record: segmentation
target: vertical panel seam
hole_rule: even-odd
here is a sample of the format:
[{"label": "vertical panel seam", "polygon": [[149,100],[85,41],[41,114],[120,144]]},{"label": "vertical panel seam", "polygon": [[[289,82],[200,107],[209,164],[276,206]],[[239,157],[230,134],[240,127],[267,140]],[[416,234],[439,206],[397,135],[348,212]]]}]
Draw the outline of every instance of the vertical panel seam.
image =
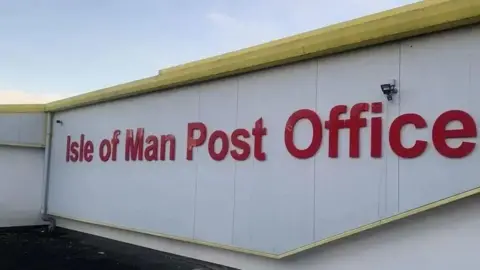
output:
[{"label": "vertical panel seam", "polygon": [[[234,160],[234,169],[233,190],[233,202],[232,221],[231,242],[232,246],[234,244],[235,226],[235,219],[236,199],[236,190],[237,170],[237,163],[239,162]],[[240,127],[238,127],[239,111],[239,79],[240,78],[236,77],[236,121],[235,125],[236,129]]]},{"label": "vertical panel seam", "polygon": [[389,176],[389,153],[385,154],[387,146],[389,145],[388,140],[388,130],[385,134],[387,138],[386,140],[384,137],[385,124],[388,128],[390,118],[389,109],[390,107],[387,101],[386,106],[385,113],[385,121],[382,120],[382,145],[384,153],[383,154],[385,158],[384,161],[384,172],[383,195],[380,187],[379,194],[379,199],[378,212],[377,214],[379,219],[382,219],[387,214],[388,210],[388,198]]},{"label": "vertical panel seam", "polygon": [[[401,84],[402,76],[401,78],[402,72],[401,74],[402,66],[402,54],[403,42],[399,42],[399,67],[398,74],[399,78],[398,85],[398,102],[397,115],[400,115],[401,111],[401,99],[402,93],[401,88]],[[396,156],[397,168],[397,207],[396,212],[398,213],[400,210],[400,157]]]},{"label": "vertical panel seam", "polygon": [[[316,159],[317,155],[315,155],[313,159],[314,164],[313,169],[313,241],[316,241]],[[316,63],[315,86],[315,110],[317,114],[318,112],[318,95],[319,73],[319,58],[315,61]]]},{"label": "vertical panel seam", "polygon": [[[48,130],[47,129],[48,121],[47,116],[48,118],[48,113],[45,113],[44,111],[43,116],[43,122],[44,120],[43,129],[43,136],[42,141],[46,146],[46,142],[48,138],[47,134]],[[53,132],[51,132],[51,135],[53,135]],[[54,115],[55,114],[52,114],[52,118]]]},{"label": "vertical panel seam", "polygon": [[[473,87],[472,86],[472,59],[474,59],[475,55],[475,50],[473,49],[469,46],[468,49],[468,92],[469,90],[468,94],[471,95]],[[475,28],[473,27],[469,29],[470,31],[469,40],[470,42],[470,38],[475,38],[474,34],[475,34],[474,30]],[[467,105],[468,109],[471,109],[471,105],[472,103],[471,99],[468,99],[467,101]],[[476,43],[474,39],[472,43]]]},{"label": "vertical panel seam", "polygon": [[[196,234],[196,220],[197,200],[198,180],[198,176],[199,170],[198,161],[195,161],[195,172],[196,170],[195,178],[194,193],[193,214],[193,223],[192,238],[196,240],[195,232]],[[196,91],[198,95],[197,106],[197,117],[198,121],[201,121],[201,89],[197,89]],[[198,149],[195,149],[195,155],[198,155]],[[187,142],[187,147],[189,147],[189,142]]]}]

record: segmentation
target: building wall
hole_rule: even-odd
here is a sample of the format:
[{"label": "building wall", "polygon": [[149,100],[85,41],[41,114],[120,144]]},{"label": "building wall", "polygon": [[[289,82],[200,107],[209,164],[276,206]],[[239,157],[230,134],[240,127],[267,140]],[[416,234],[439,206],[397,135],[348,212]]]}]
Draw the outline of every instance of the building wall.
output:
[{"label": "building wall", "polygon": [[40,148],[29,148],[6,146],[0,146],[0,170],[1,174],[0,181],[0,227],[41,225],[40,212],[43,201],[42,193],[43,187],[44,150]]},{"label": "building wall", "polygon": [[398,221],[352,237],[322,246],[306,252],[279,260],[268,259],[229,251],[200,246],[138,233],[64,219],[58,219],[58,225],[63,227],[155,249],[229,266],[244,270],[290,270],[294,269],[309,270],[398,270],[411,269],[434,270],[467,269],[476,269],[478,262],[478,251],[480,247],[480,242],[476,236],[480,233],[480,195],[472,197]]},{"label": "building wall", "polygon": [[45,113],[1,113],[0,118],[0,227],[37,225],[42,223],[40,213],[43,202],[43,190],[44,150],[43,146],[45,143]]},{"label": "building wall", "polygon": [[[56,113],[55,118],[64,124],[54,124],[49,209],[53,215],[153,234],[201,241],[258,252],[279,255],[409,210],[480,187],[480,180],[474,172],[480,155],[477,149],[467,155],[469,144],[462,150],[448,151],[448,147],[459,147],[461,140],[445,141],[442,124],[459,117],[469,124],[461,135],[475,137],[480,116],[479,101],[480,80],[474,75],[480,71],[480,27],[467,28],[375,47],[168,91]],[[133,130],[133,136],[155,136],[151,140],[175,137],[175,159],[166,151],[166,160],[151,161],[126,159],[125,154],[128,128]],[[347,111],[336,124],[353,123],[341,120],[368,109],[359,116],[367,118],[366,127],[359,128],[359,157],[355,159],[355,136],[345,128],[339,131],[337,145],[326,123],[336,105],[346,105]],[[245,160],[235,161],[230,151],[245,146],[241,141],[225,149],[226,159],[214,160],[222,150],[220,141],[208,146],[212,134],[223,135],[215,130],[223,130],[227,135],[247,133],[250,153]],[[319,151],[305,159],[288,152],[285,139],[292,131],[295,143],[300,150],[307,148],[312,140],[312,133],[322,137]],[[314,128],[307,120],[295,125],[289,118],[296,110],[312,110],[319,115],[323,128]],[[191,147],[200,140],[197,132],[190,141],[187,135],[188,123],[204,122],[208,134],[203,146]],[[394,79],[399,83],[400,93],[388,103],[380,90],[380,85]],[[115,130],[119,130],[116,160],[102,161],[100,157],[113,141]],[[416,121],[418,128],[409,125],[400,130],[392,127],[402,122]],[[426,140],[413,149],[400,149],[398,142],[406,148],[412,147],[418,140]],[[267,128],[261,148],[258,140],[263,128]],[[447,128],[463,128],[454,120]],[[373,122],[373,117],[381,117],[383,126]],[[374,113],[379,104],[383,107],[380,113]],[[299,111],[302,115],[313,116],[307,111]],[[190,148],[193,155],[192,160],[187,159]],[[474,142],[476,138],[465,138],[466,142]],[[242,156],[242,150],[233,154]],[[145,128],[137,134],[137,128]]]},{"label": "building wall", "polygon": [[27,145],[32,145],[37,146],[44,145],[45,141],[45,137],[46,115],[43,113],[0,113],[0,144]]}]

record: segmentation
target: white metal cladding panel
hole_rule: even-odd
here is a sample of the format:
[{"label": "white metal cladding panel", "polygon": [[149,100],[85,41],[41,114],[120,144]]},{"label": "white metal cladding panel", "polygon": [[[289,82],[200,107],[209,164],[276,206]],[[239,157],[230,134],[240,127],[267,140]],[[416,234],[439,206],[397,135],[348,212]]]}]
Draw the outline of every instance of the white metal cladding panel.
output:
[{"label": "white metal cladding panel", "polygon": [[40,209],[42,204],[44,153],[43,149],[22,148],[16,147],[0,146],[0,227],[17,226],[27,226],[40,224]]},{"label": "white metal cladding panel", "polygon": [[[109,103],[59,114],[54,117],[63,121],[63,126],[55,125],[53,135],[51,182],[51,190],[49,200],[50,212],[144,230],[192,238],[194,226],[194,209],[197,167],[196,162],[189,162],[183,157],[186,150],[186,124],[190,121],[198,121],[198,92],[194,89],[182,89],[114,103]],[[125,128],[145,127],[148,134],[175,134],[177,138],[177,154],[179,158],[174,162],[127,162],[123,160]],[[96,148],[96,159],[91,163],[65,163],[66,145],[65,141],[68,134],[72,134],[77,139],[83,133],[98,146],[102,139],[111,137],[115,129],[122,130],[122,143],[119,148],[119,162],[101,162],[98,157],[98,148]]]},{"label": "white metal cladding panel", "polygon": [[[186,237],[278,254],[416,207],[438,200],[479,185],[472,175],[473,157],[445,161],[429,148],[424,155],[411,160],[399,160],[388,145],[388,127],[400,113],[417,112],[431,122],[440,110],[456,108],[467,109],[477,115],[474,105],[476,94],[467,85],[478,86],[479,79],[471,75],[467,84],[467,71],[457,58],[463,54],[454,50],[456,42],[469,43],[474,35],[467,30],[461,30],[452,38],[447,37],[450,33],[408,41],[419,45],[405,48],[406,41],[263,71],[160,93],[58,113],[54,117],[63,121],[63,126],[54,124],[50,203],[50,210],[54,214],[146,231]],[[287,153],[283,139],[287,117],[297,109],[315,109],[324,122],[328,119],[330,110],[335,105],[346,105],[349,109],[358,102],[383,102],[383,157],[379,159],[370,158],[370,127],[361,130],[360,158],[354,160],[348,156],[349,130],[340,130],[338,159],[327,158],[329,135],[325,128],[322,147],[314,159],[298,160]],[[234,162],[229,155],[225,161],[215,162],[207,154],[207,143],[195,149],[193,161],[185,160],[187,122],[203,121],[210,135],[214,130],[222,129],[229,134],[236,128],[251,130],[260,116],[268,130],[263,147],[268,159],[262,162],[255,160],[252,153],[247,161]],[[176,160],[159,162],[126,162],[123,158],[126,128],[144,127],[146,134],[175,134],[177,143]],[[82,133],[95,143],[95,160],[91,163],[65,163],[66,138],[70,133],[76,141]],[[104,163],[98,160],[98,143],[105,138],[111,138],[114,129],[122,130],[118,161]],[[392,79],[400,79],[400,92],[391,103],[386,102],[378,86]],[[303,121],[295,128],[295,140],[300,149],[310,143],[311,125]],[[401,134],[406,146],[421,135],[430,142],[428,131],[406,127]],[[478,70],[477,58],[480,46],[464,45],[469,48],[470,70]],[[435,43],[435,48],[415,53],[416,48]],[[446,87],[456,81],[456,91]],[[458,67],[450,69],[447,64]],[[440,45],[444,41],[451,45]]]},{"label": "white metal cladding panel", "polygon": [[21,144],[45,144],[45,113],[0,113],[0,144],[4,143]]},{"label": "white metal cladding panel", "polygon": [[[480,180],[478,169],[480,154],[477,148],[470,156],[458,159],[451,159],[445,158],[438,153],[432,143],[432,129],[435,119],[442,113],[449,110],[461,109],[471,114],[477,123],[477,128],[480,123],[480,82],[479,78],[480,70],[480,27],[462,29],[455,32],[439,34],[403,42],[401,49],[402,56],[401,77],[401,114],[413,112],[420,114],[427,120],[427,128],[415,131],[412,126],[405,127],[403,138],[405,145],[413,145],[415,141],[423,139],[428,142],[427,150],[423,155],[415,159],[401,159],[399,164],[400,168],[400,210],[404,211],[466,191],[480,186]],[[462,141],[473,141],[470,139],[454,139],[447,142],[453,147],[457,147]],[[447,127],[457,129],[463,127],[458,121]]]},{"label": "white metal cladding panel", "polygon": [[[300,160],[291,157],[285,150],[283,136],[286,121],[291,113],[302,108],[315,109],[316,104],[316,82],[317,64],[315,60],[303,63],[260,72],[240,77],[239,81],[238,104],[238,127],[252,127],[257,120],[262,116],[264,124],[268,129],[264,142],[264,151],[267,155],[265,161],[260,161],[253,159],[237,163],[235,187],[235,213],[234,244],[238,246],[275,253],[282,253],[295,247],[311,243],[314,239],[314,159]],[[296,130],[296,140],[301,148],[308,146],[308,140],[312,130],[306,122]]]},{"label": "white metal cladding panel", "polygon": [[[197,160],[197,168],[198,172],[196,180],[195,225],[195,238],[225,244],[232,244],[233,217],[235,200],[236,164],[232,159],[227,159],[221,162],[217,162],[209,157],[208,151],[208,147],[200,147],[194,155],[194,160]],[[200,108],[199,113],[199,119],[207,125],[207,131],[210,135],[215,129],[219,129],[230,132],[237,128],[237,93],[238,85],[236,80],[225,80],[210,84],[204,84],[198,87]],[[217,141],[215,149],[220,152],[220,141]],[[179,152],[180,158],[184,159],[184,154]]]},{"label": "white metal cladding panel", "polygon": [[[350,138],[350,133],[348,129],[340,130],[338,158],[329,158],[327,140],[315,160],[315,212],[316,221],[315,225],[316,240],[321,240],[333,235],[350,230],[358,226],[371,223],[383,217],[390,216],[398,211],[397,198],[398,176],[398,159],[390,150],[388,143],[388,129],[383,128],[383,158],[375,159],[370,156],[371,136],[370,128],[363,128],[360,133],[360,158],[349,158]],[[319,60],[318,75],[317,112],[327,121],[331,108],[335,105],[347,105],[350,111],[352,105],[361,102],[384,101],[379,85],[393,79],[398,80],[399,74],[399,47],[397,43]],[[384,102],[384,123],[386,124],[398,115],[398,102],[388,103]]]}]

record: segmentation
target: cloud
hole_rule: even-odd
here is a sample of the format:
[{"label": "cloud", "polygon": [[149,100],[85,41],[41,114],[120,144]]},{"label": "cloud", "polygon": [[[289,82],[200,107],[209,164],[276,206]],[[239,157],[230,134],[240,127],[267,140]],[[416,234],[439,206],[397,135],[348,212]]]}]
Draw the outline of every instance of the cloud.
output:
[{"label": "cloud", "polygon": [[207,14],[206,17],[214,28],[216,39],[215,41],[216,45],[226,50],[234,50],[269,41],[282,36],[283,32],[278,23],[273,21],[251,18],[247,19],[238,17],[222,12],[218,12],[214,11]]},{"label": "cloud", "polygon": [[206,18],[212,27],[206,30],[214,33],[216,44],[220,44],[223,50],[234,50],[262,43],[333,24],[389,9],[417,2],[419,0],[340,0],[334,1],[328,0],[297,0],[293,1],[271,0],[262,0],[253,5],[240,5],[231,3],[215,9],[206,14]]},{"label": "cloud", "polygon": [[40,94],[30,93],[22,91],[9,90],[1,91],[0,89],[0,104],[41,104],[50,102],[68,97],[68,96],[52,94]]}]

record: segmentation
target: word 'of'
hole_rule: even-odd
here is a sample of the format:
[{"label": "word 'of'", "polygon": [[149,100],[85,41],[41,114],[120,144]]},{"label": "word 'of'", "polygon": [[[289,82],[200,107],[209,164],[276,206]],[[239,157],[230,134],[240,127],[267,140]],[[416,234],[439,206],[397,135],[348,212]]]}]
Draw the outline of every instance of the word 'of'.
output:
[{"label": "word 'of'", "polygon": [[[339,148],[339,134],[342,129],[347,129],[349,133],[349,158],[360,158],[360,139],[361,129],[370,127],[370,157],[375,158],[382,158],[383,126],[383,105],[380,101],[373,103],[360,103],[353,105],[349,111],[347,105],[336,105],[330,111],[328,120],[323,122],[321,118],[315,111],[308,109],[300,109],[291,114],[286,122],[284,130],[284,145],[289,154],[298,159],[306,159],[314,157],[321,148],[325,133],[328,133],[328,157],[337,159]],[[220,130],[215,130],[209,133],[205,124],[201,122],[188,123],[186,130],[187,136],[185,158],[193,161],[194,148],[202,147],[206,144],[209,156],[214,160],[219,161],[224,160],[229,154],[234,160],[241,161],[247,160],[252,154],[255,159],[261,161],[266,161],[266,154],[263,149],[263,139],[268,133],[261,117],[255,123],[254,127],[250,130],[242,128],[236,129],[230,133]],[[476,122],[468,112],[460,110],[450,110],[441,114],[435,119],[431,131],[431,138],[436,151],[443,156],[449,158],[463,158],[472,153],[477,143],[462,141],[458,147],[452,147],[446,143],[448,139],[456,139],[477,138],[477,132]],[[145,136],[144,128],[137,128],[135,132],[132,128],[126,130],[124,146],[124,161],[163,161],[168,159],[172,161],[176,159],[176,137],[171,134],[158,136],[154,135]],[[388,128],[388,142],[392,151],[401,158],[415,158],[421,156],[426,150],[428,142],[424,140],[416,140],[412,146],[405,146],[402,142],[402,130],[406,125],[411,125],[417,129],[427,129],[427,121],[421,115],[414,113],[406,113],[395,118]],[[91,162],[94,157],[95,147],[92,141],[86,140],[85,135],[81,133],[79,141],[73,141],[71,135],[67,136],[66,151],[66,162]],[[98,146],[98,155],[101,161],[117,161],[120,130],[115,130],[111,138],[102,140]],[[309,146],[301,150],[297,147],[294,136],[295,128],[300,121],[307,121],[313,126]],[[463,126],[458,129],[446,129],[451,122],[460,122]],[[363,114],[368,112],[372,113],[368,119]],[[215,148],[219,143],[220,149]]]}]

